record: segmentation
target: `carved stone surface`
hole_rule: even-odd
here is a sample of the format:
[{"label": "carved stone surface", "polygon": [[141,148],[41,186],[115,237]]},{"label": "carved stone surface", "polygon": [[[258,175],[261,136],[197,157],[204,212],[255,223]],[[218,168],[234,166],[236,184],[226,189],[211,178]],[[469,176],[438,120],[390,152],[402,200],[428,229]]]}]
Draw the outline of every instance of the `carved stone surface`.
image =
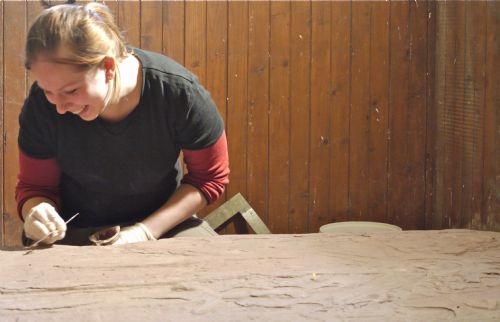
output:
[{"label": "carved stone surface", "polygon": [[500,233],[463,230],[412,231],[354,234],[254,235],[238,235],[207,238],[181,238],[131,245],[99,247],[82,247],[60,246],[36,250],[29,254],[24,251],[0,251],[0,321],[198,321],[337,321],[437,321],[452,320],[497,321],[500,316]]}]

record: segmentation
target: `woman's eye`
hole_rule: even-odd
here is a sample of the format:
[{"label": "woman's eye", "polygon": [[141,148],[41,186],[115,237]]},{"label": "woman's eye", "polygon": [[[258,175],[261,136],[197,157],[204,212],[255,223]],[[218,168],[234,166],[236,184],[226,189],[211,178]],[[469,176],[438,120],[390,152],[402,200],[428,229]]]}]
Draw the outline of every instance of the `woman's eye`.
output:
[{"label": "woman's eye", "polygon": [[72,89],[74,90],[66,91],[65,94],[69,95],[73,94],[78,90],[76,89]]}]

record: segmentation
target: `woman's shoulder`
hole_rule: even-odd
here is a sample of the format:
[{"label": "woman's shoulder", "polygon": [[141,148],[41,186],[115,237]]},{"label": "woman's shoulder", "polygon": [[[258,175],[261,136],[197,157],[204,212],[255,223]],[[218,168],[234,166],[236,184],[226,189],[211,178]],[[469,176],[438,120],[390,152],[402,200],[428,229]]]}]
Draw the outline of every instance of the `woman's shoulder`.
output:
[{"label": "woman's shoulder", "polygon": [[140,61],[147,78],[147,76],[152,76],[161,80],[161,81],[178,84],[185,84],[187,85],[199,82],[198,81],[197,77],[189,70],[171,58],[162,54],[137,48],[132,48],[133,52]]}]

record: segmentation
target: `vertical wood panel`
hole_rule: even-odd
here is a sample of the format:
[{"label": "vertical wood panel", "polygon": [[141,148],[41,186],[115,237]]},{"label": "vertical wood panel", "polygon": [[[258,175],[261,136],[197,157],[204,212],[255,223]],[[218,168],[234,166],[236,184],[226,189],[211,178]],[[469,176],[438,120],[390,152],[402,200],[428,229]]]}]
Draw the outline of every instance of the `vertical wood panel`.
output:
[{"label": "vertical wood panel", "polygon": [[446,4],[446,23],[447,25],[446,36],[445,87],[444,110],[445,108],[443,123],[439,125],[445,139],[445,159],[444,178],[446,193],[445,191],[443,213],[445,222],[443,223],[444,227],[459,227],[461,223],[460,212],[459,205],[460,207],[462,196],[462,168],[463,164],[462,160],[463,148],[463,112],[461,108],[464,100],[464,89],[463,82],[465,69],[464,44],[463,37],[465,33],[463,22],[465,15],[464,7],[462,2],[451,2]]},{"label": "vertical wood panel", "polygon": [[[228,146],[230,153],[231,176],[230,183],[227,188],[227,196],[229,198],[240,192],[243,196],[247,196],[247,165],[248,129],[247,108],[248,90],[247,86],[248,66],[248,3],[244,2],[235,2],[229,1],[228,52],[228,108],[226,129],[228,133]],[[228,227],[227,232],[230,233],[235,231],[233,227]]]},{"label": "vertical wood panel", "polygon": [[444,210],[445,186],[444,178],[445,164],[445,149],[446,145],[442,133],[441,126],[445,117],[445,109],[446,69],[446,58],[447,54],[446,39],[446,9],[445,4],[441,2],[436,2],[436,55],[435,96],[434,105],[436,109],[436,138],[435,145],[436,157],[435,161],[436,167],[434,180],[435,184],[435,195],[432,200],[433,208],[433,215],[431,219],[431,228],[437,229],[440,228],[445,220]]},{"label": "vertical wood panel", "polygon": [[[5,244],[6,233],[4,231],[4,214],[6,209],[4,207],[4,195],[5,187],[4,174],[6,170],[6,166],[4,162],[4,130],[5,132],[4,123],[4,85],[5,81],[4,76],[4,50],[3,46],[4,42],[4,24],[0,22],[0,170],[0,212],[0,246]],[[0,4],[0,13],[1,21],[3,22],[5,18],[4,15],[4,4],[3,0]]]},{"label": "vertical wood panel", "polygon": [[453,18],[452,23],[453,38],[453,41],[449,43],[455,46],[453,65],[446,77],[450,76],[451,86],[447,86],[447,94],[453,97],[452,103],[449,107],[453,116],[448,120],[451,124],[452,133],[447,133],[450,137],[452,144],[453,158],[454,162],[451,168],[451,174],[454,180],[451,181],[451,185],[453,194],[449,204],[453,204],[450,209],[451,223],[451,227],[456,228],[462,227],[465,223],[462,212],[460,208],[466,196],[463,183],[465,164],[464,160],[465,150],[465,110],[467,93],[467,89],[465,85],[466,61],[465,52],[466,48],[465,39],[465,19],[466,15],[464,2],[451,4],[455,14]]},{"label": "vertical wood panel", "polygon": [[5,211],[4,216],[4,231],[9,232],[4,237],[4,241],[5,245],[14,245],[19,244],[22,226],[18,217],[14,194],[14,189],[17,182],[18,164],[18,147],[17,143],[18,129],[18,116],[21,108],[24,101],[26,88],[26,74],[24,68],[23,59],[24,43],[26,32],[26,20],[27,14],[25,2],[10,2],[4,2],[4,25],[9,27],[9,32],[4,33],[4,48],[9,48],[10,54],[4,55],[4,93],[8,93],[7,97],[4,101],[4,160],[5,164],[4,183],[5,189],[3,194]]},{"label": "vertical wood panel", "polygon": [[[207,75],[205,83],[207,89],[210,93],[225,123],[227,111],[226,105],[227,101],[227,72],[226,68],[227,54],[227,1],[216,1],[207,5],[207,62]],[[225,194],[218,200],[202,211],[206,214],[215,209],[225,201],[226,197]]]},{"label": "vertical wood panel", "polygon": [[227,110],[226,106],[227,100],[227,72],[226,68],[227,56],[227,2],[223,1],[217,1],[208,5],[207,10],[207,24],[209,31],[207,34],[207,75],[206,86],[215,102],[224,121],[226,120],[227,115]]},{"label": "vertical wood panel", "polygon": [[351,94],[350,141],[349,190],[349,201],[351,205],[351,209],[350,220],[359,220],[367,215],[368,211],[368,203],[370,179],[369,150],[373,144],[370,120],[371,115],[370,96],[370,65],[371,61],[370,44],[371,28],[370,24],[371,20],[371,4],[367,2],[352,2],[352,39],[351,46],[352,50],[351,55],[351,83],[357,85],[352,87]]},{"label": "vertical wood panel", "polygon": [[269,18],[270,14],[270,5],[268,1],[251,1],[248,5],[249,14],[248,53],[248,109],[247,172],[247,193],[248,201],[263,220],[269,222],[268,208],[269,176],[269,93],[270,89],[269,82],[269,62],[270,50],[269,46],[270,34]]},{"label": "vertical wood panel", "polygon": [[206,68],[207,64],[206,57],[207,40],[206,9],[206,2],[202,1],[189,1],[185,3],[185,26],[186,30],[185,47],[185,64],[187,68],[197,75],[201,83],[204,84],[206,79]]},{"label": "vertical wood panel", "polygon": [[157,52],[162,52],[163,46],[162,42],[163,38],[162,33],[163,29],[158,26],[162,20],[162,2],[158,1],[141,1],[141,15],[140,34],[140,38],[141,48]]},{"label": "vertical wood panel", "polygon": [[269,144],[269,213],[274,214],[268,220],[271,231],[275,233],[288,233],[289,182],[290,130],[290,36],[290,1],[280,1],[271,3],[271,47],[270,80],[272,91],[270,95],[269,132],[270,137]]},{"label": "vertical wood panel", "polygon": [[407,229],[405,223],[408,219],[412,223],[410,209],[411,205],[406,204],[406,198],[413,193],[414,186],[408,185],[407,181],[413,170],[408,159],[408,154],[413,147],[409,146],[409,140],[414,133],[410,132],[409,123],[414,121],[407,116],[408,111],[409,59],[409,32],[408,28],[409,20],[409,6],[407,2],[397,2],[391,2],[390,8],[391,12],[390,40],[391,44],[390,60],[391,78],[389,117],[390,134],[389,153],[389,181],[388,218],[390,222]]},{"label": "vertical wood panel", "polygon": [[289,229],[290,233],[306,232],[308,219],[309,175],[309,166],[310,162],[309,149],[310,117],[310,64],[311,52],[310,48],[311,38],[311,3],[307,1],[291,1],[291,67],[290,120],[290,126],[291,130],[290,137],[291,152],[290,157],[290,196]]},{"label": "vertical wood panel", "polygon": [[368,157],[366,166],[369,173],[369,178],[367,184],[368,188],[367,209],[368,212],[364,218],[372,221],[381,222],[387,222],[387,197],[388,133],[389,75],[389,19],[390,7],[387,3],[381,2],[371,2],[371,18],[370,53],[371,57],[370,70],[370,99],[368,108],[369,112],[368,116],[369,118],[370,137],[367,141],[368,151]]},{"label": "vertical wood panel", "polygon": [[466,111],[464,126],[465,136],[465,155],[464,180],[463,185],[466,192],[461,206],[462,214],[464,221],[463,227],[473,228],[481,227],[481,201],[483,197],[482,192],[482,182],[484,151],[483,141],[484,131],[484,99],[485,71],[486,24],[484,17],[487,17],[486,2],[477,2],[468,1],[466,4],[466,14],[465,33],[466,51],[465,55],[466,63],[465,85],[467,90]]},{"label": "vertical wood panel", "polygon": [[434,200],[436,196],[436,177],[437,141],[437,133],[438,104],[435,99],[437,90],[436,73],[436,62],[438,54],[436,49],[439,35],[437,34],[436,19],[437,15],[436,8],[436,2],[431,0],[426,1],[427,13],[427,75],[426,79],[427,87],[427,95],[426,99],[427,109],[427,123],[426,146],[426,179],[425,212],[425,229],[436,229],[439,227],[435,223],[436,219],[440,216],[434,207]]},{"label": "vertical wood panel", "polygon": [[409,189],[404,202],[408,204],[407,209],[411,215],[405,218],[406,226],[410,229],[420,229],[424,228],[425,194],[425,152],[427,111],[426,106],[427,47],[426,38],[427,19],[428,15],[426,5],[414,2],[410,2],[410,36],[408,105],[408,110],[406,114],[407,121],[408,141],[408,163],[411,170],[406,177],[406,185]]},{"label": "vertical wood panel", "polygon": [[319,227],[330,222],[329,205],[328,199],[330,195],[329,187],[330,181],[330,134],[331,82],[330,58],[331,54],[330,34],[331,28],[331,2],[312,2],[311,81],[311,120],[310,153],[311,157],[310,168],[310,190],[309,211],[310,215],[309,232],[317,232]]},{"label": "vertical wood panel", "polygon": [[141,24],[140,17],[141,7],[139,1],[120,1],[118,9],[118,21],[120,26],[123,31],[128,43],[132,46],[136,47],[140,47],[140,29],[141,31],[140,24]]},{"label": "vertical wood panel", "polygon": [[332,4],[332,39],[331,43],[332,59],[331,58],[332,66],[332,122],[331,135],[332,139],[331,156],[330,203],[329,207],[333,221],[344,221],[349,220],[351,209],[349,197],[349,170],[350,160],[349,156],[350,146],[350,113],[351,81],[350,77],[351,67],[351,3],[346,1],[339,1]]},{"label": "vertical wood panel", "polygon": [[498,137],[488,142],[486,139],[494,128],[495,116],[499,108],[493,108],[494,103],[488,101],[488,91],[483,92],[483,88],[489,84],[488,71],[495,70],[493,62],[488,60],[495,52],[496,41],[492,41],[493,48],[488,47],[489,27],[483,18],[491,13],[486,2],[450,2],[437,4],[439,17],[438,24],[444,36],[438,36],[437,43],[438,61],[437,59],[438,74],[436,99],[438,111],[438,154],[436,195],[437,215],[443,214],[444,221],[438,227],[467,227],[481,229],[495,229],[495,219],[487,219],[484,205],[498,189],[498,185],[487,192],[486,182],[495,182],[496,173],[487,173],[486,164],[497,163],[494,154],[489,154],[498,142]]},{"label": "vertical wood panel", "polygon": [[472,216],[470,212],[472,204],[472,188],[474,157],[472,154],[475,148],[473,140],[474,131],[471,122],[474,122],[475,115],[474,110],[473,75],[471,62],[472,56],[469,51],[473,45],[473,41],[470,37],[471,24],[471,12],[467,10],[467,4],[464,0],[464,15],[462,23],[464,24],[464,32],[463,36],[464,45],[463,49],[464,53],[464,67],[462,80],[463,92],[463,100],[460,107],[462,111],[462,118],[461,131],[463,139],[462,144],[462,155],[458,157],[462,159],[461,180],[461,195],[462,193],[461,203],[458,205],[460,222],[457,226],[470,228]]},{"label": "vertical wood panel", "polygon": [[500,160],[500,97],[500,75],[498,72],[498,63],[500,59],[500,3],[496,2],[488,2],[486,19],[487,23],[486,64],[485,100],[484,135],[484,165],[483,184],[484,194],[483,198],[482,219],[483,223],[487,229],[493,229],[500,232],[500,163],[497,161]]},{"label": "vertical wood panel", "polygon": [[184,65],[184,45],[185,41],[184,39],[185,35],[184,10],[184,1],[165,1],[163,4],[163,53],[180,63]]}]

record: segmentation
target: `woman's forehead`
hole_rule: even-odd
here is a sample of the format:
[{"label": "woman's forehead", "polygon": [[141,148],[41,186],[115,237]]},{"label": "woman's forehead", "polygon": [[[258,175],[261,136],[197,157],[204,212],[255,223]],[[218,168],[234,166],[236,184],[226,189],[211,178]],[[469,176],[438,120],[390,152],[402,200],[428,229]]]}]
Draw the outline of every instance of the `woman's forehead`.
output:
[{"label": "woman's forehead", "polygon": [[37,82],[40,87],[46,90],[56,91],[61,90],[71,85],[85,81],[87,72],[77,68],[71,65],[55,63],[48,61],[42,59],[33,64],[30,70],[32,76]]}]

